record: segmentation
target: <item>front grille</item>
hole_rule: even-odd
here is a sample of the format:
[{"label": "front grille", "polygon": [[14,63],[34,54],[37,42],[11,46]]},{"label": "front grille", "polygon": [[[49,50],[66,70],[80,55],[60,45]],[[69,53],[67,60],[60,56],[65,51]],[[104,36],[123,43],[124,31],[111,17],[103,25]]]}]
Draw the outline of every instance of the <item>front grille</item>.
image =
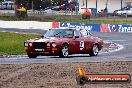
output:
[{"label": "front grille", "polygon": [[46,47],[46,43],[42,42],[34,42],[33,45],[35,49],[45,49]]}]

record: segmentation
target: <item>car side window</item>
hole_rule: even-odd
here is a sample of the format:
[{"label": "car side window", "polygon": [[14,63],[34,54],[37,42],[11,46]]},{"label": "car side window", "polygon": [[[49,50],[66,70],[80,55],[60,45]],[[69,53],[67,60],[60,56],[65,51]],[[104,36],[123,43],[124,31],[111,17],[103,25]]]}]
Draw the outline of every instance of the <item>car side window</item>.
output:
[{"label": "car side window", "polygon": [[88,37],[89,35],[87,30],[83,29],[80,30],[82,36],[84,37]]},{"label": "car side window", "polygon": [[74,36],[78,36],[81,37],[81,35],[79,31],[75,30],[74,32]]}]

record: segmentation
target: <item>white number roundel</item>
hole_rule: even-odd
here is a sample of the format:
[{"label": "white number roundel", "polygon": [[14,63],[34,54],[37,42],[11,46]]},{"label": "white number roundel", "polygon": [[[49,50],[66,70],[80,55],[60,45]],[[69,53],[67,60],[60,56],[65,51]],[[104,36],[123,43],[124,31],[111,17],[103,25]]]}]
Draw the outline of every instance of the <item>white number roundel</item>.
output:
[{"label": "white number roundel", "polygon": [[83,50],[84,48],[84,41],[80,41],[80,50]]}]

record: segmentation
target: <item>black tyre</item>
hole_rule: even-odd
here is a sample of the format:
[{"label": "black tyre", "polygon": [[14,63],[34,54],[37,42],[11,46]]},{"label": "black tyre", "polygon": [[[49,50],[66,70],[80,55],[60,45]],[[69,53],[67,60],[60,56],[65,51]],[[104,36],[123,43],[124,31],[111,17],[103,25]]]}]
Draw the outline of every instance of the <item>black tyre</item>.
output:
[{"label": "black tyre", "polygon": [[62,45],[62,48],[61,48],[59,57],[63,57],[66,58],[70,55],[69,54],[68,44],[66,44]]},{"label": "black tyre", "polygon": [[123,17],[127,17],[127,13],[122,13],[121,16]]},{"label": "black tyre", "polygon": [[29,58],[37,58],[37,55],[33,54],[27,54]]},{"label": "black tyre", "polygon": [[91,56],[97,56],[99,51],[99,48],[97,44],[93,45],[93,46],[90,53],[88,54]]},{"label": "black tyre", "polygon": [[126,17],[127,17],[127,13],[124,13],[123,16]]}]

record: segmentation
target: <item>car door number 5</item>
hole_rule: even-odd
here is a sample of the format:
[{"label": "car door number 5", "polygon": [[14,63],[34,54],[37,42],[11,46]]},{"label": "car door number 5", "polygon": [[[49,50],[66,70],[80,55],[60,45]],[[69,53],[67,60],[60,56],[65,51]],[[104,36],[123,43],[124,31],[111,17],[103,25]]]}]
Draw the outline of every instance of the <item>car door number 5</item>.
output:
[{"label": "car door number 5", "polygon": [[84,41],[80,41],[80,50],[83,50],[84,48]]}]

